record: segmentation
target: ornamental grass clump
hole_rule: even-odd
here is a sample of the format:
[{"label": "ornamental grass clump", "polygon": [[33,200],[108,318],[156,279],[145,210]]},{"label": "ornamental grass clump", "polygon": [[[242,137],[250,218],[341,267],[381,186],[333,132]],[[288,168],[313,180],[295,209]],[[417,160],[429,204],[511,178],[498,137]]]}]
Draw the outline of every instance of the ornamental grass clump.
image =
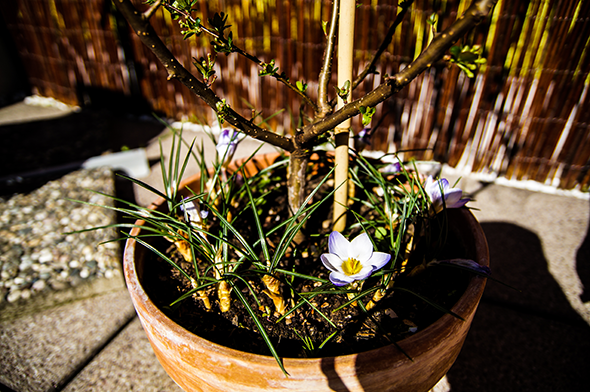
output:
[{"label": "ornamental grass clump", "polygon": [[[437,20],[432,18],[429,44],[416,59],[395,75],[383,75],[379,86],[356,100],[351,95],[373,69],[413,2],[400,1],[398,11],[379,50],[356,79],[350,72],[351,48],[344,44],[354,32],[354,0],[334,1],[332,12],[325,26],[326,46],[318,81],[317,99],[312,99],[306,81],[290,81],[273,60],[264,61],[237,46],[223,11],[206,22],[198,17],[197,0],[147,0],[147,8],[140,12],[129,0],[115,0],[115,4],[142,41],[166,67],[169,79],[179,80],[213,109],[222,130],[210,136],[216,145],[216,160],[207,163],[203,145],[185,143],[181,132],[171,131],[173,140],[169,164],[161,163],[164,191],[132,179],[165,200],[165,209],[149,209],[127,202],[118,211],[143,221],[140,234],[131,237],[152,251],[166,272],[175,281],[161,305],[171,317],[187,312],[186,303],[195,303],[201,312],[190,328],[207,338],[211,322],[198,321],[212,313],[228,320],[234,329],[223,337],[222,344],[251,343],[243,336],[258,336],[264,345],[264,352],[273,355],[284,372],[280,355],[321,356],[326,352],[345,353],[391,343],[423,327],[391,310],[400,293],[408,293],[434,309],[448,312],[453,303],[424,295],[412,279],[431,276],[439,283],[442,270],[455,272],[438,266],[456,266],[485,276],[489,272],[463,256],[446,258],[446,216],[448,209],[463,207],[468,200],[459,188],[451,188],[446,180],[423,176],[412,161],[402,162],[397,155],[383,154],[378,160],[360,153],[371,144],[371,122],[376,106],[393,95],[442,58],[473,73],[482,61],[480,48],[455,45],[456,41],[489,14],[495,0],[476,0],[446,31],[436,32]],[[216,55],[242,56],[258,65],[260,77],[273,77],[301,99],[300,117],[293,120],[298,127],[285,136],[272,131],[256,109],[251,119],[242,116],[214,92]],[[196,76],[181,65],[150,25],[150,18],[161,8],[179,22],[185,37],[209,36],[213,52],[195,62]],[[231,160],[244,134],[275,146],[281,153],[262,166],[254,153],[247,159],[236,162]],[[201,178],[190,188],[179,187],[190,158],[200,167]],[[350,118],[361,114],[364,129],[354,138],[356,147],[352,148]],[[330,86],[333,58],[337,41],[339,84]],[[164,238],[171,247],[156,245],[158,238]],[[183,142],[190,150],[184,157],[180,153]],[[292,348],[292,341],[299,341],[300,353]],[[162,276],[154,293],[163,291]],[[136,225],[120,224],[125,229]]]}]

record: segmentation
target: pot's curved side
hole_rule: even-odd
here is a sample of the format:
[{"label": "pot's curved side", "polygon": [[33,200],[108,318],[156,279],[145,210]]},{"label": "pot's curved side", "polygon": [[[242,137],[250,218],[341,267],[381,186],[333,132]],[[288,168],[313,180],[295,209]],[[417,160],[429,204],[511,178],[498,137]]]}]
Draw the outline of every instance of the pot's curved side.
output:
[{"label": "pot's curved side", "polygon": [[[284,366],[291,376],[285,377],[272,357],[252,354],[231,349],[205,340],[179,326],[162,313],[151,301],[141,286],[144,247],[138,247],[135,240],[128,239],[124,256],[124,270],[129,292],[138,315],[158,359],[169,375],[186,391],[253,391],[276,390],[303,391],[427,391],[447,372],[459,353],[485,286],[485,279],[476,277],[472,278],[465,293],[451,310],[466,320],[464,321],[446,314],[431,326],[396,344],[412,358],[412,361],[394,344],[359,354],[336,357],[307,359],[284,359]],[[487,244],[481,228],[468,209],[448,210],[450,220],[467,247],[471,247],[470,252],[480,265],[489,265]],[[130,234],[135,235],[139,232],[137,228]]]},{"label": "pot's curved side", "polygon": [[[399,347],[411,357],[412,362],[397,348],[393,345],[363,353],[357,355],[357,374],[364,391],[428,391],[446,374],[458,356],[468,332],[480,299],[485,288],[485,278],[473,277],[463,295],[451,310],[466,321],[446,314],[436,322],[418,333],[397,343]],[[489,266],[489,254],[486,240],[482,228],[469,210],[463,208],[458,210],[449,210],[450,229],[455,231],[462,244],[480,265]]]}]

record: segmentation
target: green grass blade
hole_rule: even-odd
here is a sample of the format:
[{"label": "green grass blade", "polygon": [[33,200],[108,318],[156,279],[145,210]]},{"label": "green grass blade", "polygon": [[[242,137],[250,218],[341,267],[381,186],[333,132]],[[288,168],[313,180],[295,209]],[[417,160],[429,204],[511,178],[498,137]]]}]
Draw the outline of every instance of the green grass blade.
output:
[{"label": "green grass blade", "polygon": [[140,238],[136,236],[129,236],[129,238],[135,239],[137,242],[153,252],[160,257],[166,261],[176,269],[184,276],[190,281],[191,279],[190,275],[180,267],[177,264],[164,254],[150,244]]},{"label": "green grass blade", "polygon": [[258,317],[246,299],[243,295],[240,289],[235,284],[232,280],[228,280],[228,282],[232,288],[234,293],[238,298],[245,308],[254,322],[257,328],[263,339],[277,363],[285,375],[285,376],[289,376],[289,374],[284,367],[283,363],[276,350],[271,340],[263,326]]},{"label": "green grass blade", "polygon": [[[261,246],[266,263],[270,260],[270,257],[265,235],[257,212],[256,207],[250,186],[249,185],[249,181],[245,181],[244,185],[248,194],[249,202],[251,207],[259,238],[259,242]],[[242,167],[242,174],[245,179],[245,172]]]}]

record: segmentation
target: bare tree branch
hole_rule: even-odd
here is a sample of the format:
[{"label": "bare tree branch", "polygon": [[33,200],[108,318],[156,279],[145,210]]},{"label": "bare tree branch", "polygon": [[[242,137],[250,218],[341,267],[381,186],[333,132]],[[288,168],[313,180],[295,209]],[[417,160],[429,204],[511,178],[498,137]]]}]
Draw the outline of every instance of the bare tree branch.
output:
[{"label": "bare tree branch", "polygon": [[[264,62],[257,57],[249,53],[232,43],[231,46],[226,38],[220,35],[214,31],[200,24],[200,29],[204,32],[210,35],[223,44],[231,48],[232,52],[239,54],[261,67],[264,67]],[[304,92],[300,90],[285,77],[281,74],[276,73],[269,75],[282,83],[298,95],[316,111],[318,109],[315,103]],[[169,3],[165,3],[164,6],[175,13],[182,15],[184,18],[189,19],[193,22],[195,22],[194,18],[191,15]]]},{"label": "bare tree branch", "polygon": [[343,121],[359,114],[361,106],[368,107],[373,107],[397,93],[437,60],[442,57],[455,42],[472,28],[483,20],[490,12],[498,0],[475,0],[460,18],[445,30],[434,38],[430,45],[410,64],[405,69],[390,77],[382,84],[366,95],[346,105],[336,112],[307,126],[296,136],[298,145],[306,145],[322,134],[334,128]]},{"label": "bare tree branch", "polygon": [[340,0],[334,0],[329,31],[327,35],[327,42],[324,55],[322,68],[319,75],[318,84],[318,105],[317,117],[322,118],[332,111],[332,106],[329,102],[328,95],[328,85],[330,80],[335,40],[336,38],[336,28],[338,21],[339,8],[340,4]]},{"label": "bare tree branch", "polygon": [[374,71],[376,64],[380,58],[382,54],[390,44],[396,29],[402,21],[409,8],[414,0],[409,0],[399,5],[402,9],[396,16],[395,20],[391,25],[389,29],[380,46],[373,56],[370,62],[365,68],[357,77],[352,84],[351,90],[354,90],[364,79],[369,73]]},{"label": "bare tree branch", "polygon": [[[144,45],[152,51],[167,70],[169,79],[175,78],[181,82],[215,111],[219,113],[218,106],[223,102],[206,84],[200,81],[178,62],[170,51],[158,36],[149,22],[133,5],[129,0],[113,0],[117,8],[127,20]],[[292,140],[285,137],[259,127],[239,114],[229,107],[224,107],[223,116],[226,121],[246,134],[258,140],[269,143],[287,151],[293,151],[295,147]]]}]

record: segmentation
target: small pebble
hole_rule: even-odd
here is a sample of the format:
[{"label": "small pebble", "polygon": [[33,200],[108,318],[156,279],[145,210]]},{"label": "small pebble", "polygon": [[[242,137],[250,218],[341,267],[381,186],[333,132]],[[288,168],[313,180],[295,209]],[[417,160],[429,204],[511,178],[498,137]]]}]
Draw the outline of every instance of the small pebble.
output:
[{"label": "small pebble", "polygon": [[35,291],[42,291],[46,286],[46,284],[44,280],[40,279],[40,280],[35,281],[32,286],[32,289]]},{"label": "small pebble", "polygon": [[12,290],[14,291],[10,291],[6,298],[9,303],[13,303],[17,301],[17,300],[21,298],[21,294],[20,291],[16,290]]},{"label": "small pebble", "polygon": [[31,297],[31,291],[26,289],[21,292],[21,298],[25,300]]},{"label": "small pebble", "polygon": [[47,263],[51,261],[52,261],[53,257],[51,253],[48,252],[44,252],[39,255],[38,261],[41,263]]},{"label": "small pebble", "polygon": [[25,271],[32,267],[32,262],[30,261],[26,262],[24,261],[19,264],[19,270],[24,272]]}]

